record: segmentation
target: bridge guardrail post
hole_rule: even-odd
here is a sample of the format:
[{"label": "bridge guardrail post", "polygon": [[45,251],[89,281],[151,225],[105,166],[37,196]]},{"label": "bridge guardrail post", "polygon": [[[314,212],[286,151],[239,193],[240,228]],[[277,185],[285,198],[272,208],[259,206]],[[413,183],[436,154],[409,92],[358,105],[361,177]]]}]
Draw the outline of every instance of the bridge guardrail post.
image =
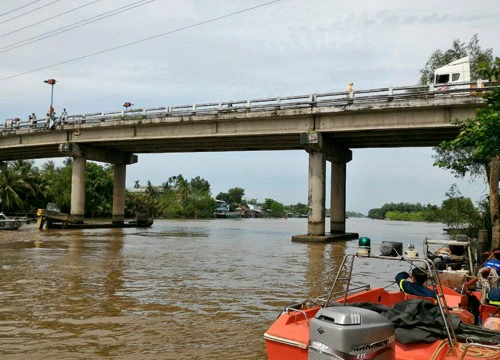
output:
[{"label": "bridge guardrail post", "polygon": [[311,106],[316,106],[317,104],[317,95],[316,93],[309,95],[309,102]]},{"label": "bridge guardrail post", "polygon": [[428,92],[429,90],[429,92],[428,96],[430,97],[434,97],[434,92],[435,90],[434,85],[435,84],[431,83],[427,85],[429,86],[429,88]]},{"label": "bridge guardrail post", "polygon": [[394,89],[392,86],[387,89],[389,89],[388,100],[389,101],[393,101],[394,99]]}]

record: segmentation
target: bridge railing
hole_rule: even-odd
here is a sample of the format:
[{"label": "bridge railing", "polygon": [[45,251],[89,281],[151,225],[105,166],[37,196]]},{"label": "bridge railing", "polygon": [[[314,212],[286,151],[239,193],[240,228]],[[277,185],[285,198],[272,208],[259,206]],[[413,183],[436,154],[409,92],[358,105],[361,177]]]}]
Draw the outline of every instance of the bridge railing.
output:
[{"label": "bridge railing", "polygon": [[[351,106],[361,105],[372,102],[385,102],[401,101],[410,99],[427,98],[438,96],[475,96],[480,92],[488,91],[498,87],[499,83],[490,83],[483,80],[449,84],[432,85],[419,85],[356,90],[350,93],[345,91],[267,98],[247,99],[230,101],[181,105],[123,110],[69,115],[62,119],[60,117],[55,119],[59,126],[71,125],[75,127],[88,123],[110,122],[143,119],[158,117],[174,117],[200,115],[220,115],[243,112],[274,111],[287,109],[329,106],[345,107],[346,111]],[[34,122],[15,118],[5,120],[3,127],[0,127],[0,136],[36,131],[48,130],[48,118],[38,120]]]}]

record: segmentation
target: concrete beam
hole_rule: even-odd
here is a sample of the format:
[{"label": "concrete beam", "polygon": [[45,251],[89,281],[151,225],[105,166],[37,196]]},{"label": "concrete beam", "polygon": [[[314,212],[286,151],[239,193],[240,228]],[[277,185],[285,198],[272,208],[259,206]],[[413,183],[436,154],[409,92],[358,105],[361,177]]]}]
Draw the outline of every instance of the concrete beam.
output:
[{"label": "concrete beam", "polygon": [[344,147],[335,146],[333,141],[324,135],[320,133],[313,131],[305,132],[300,134],[300,143],[308,153],[317,152],[322,152],[325,156],[327,161],[338,163],[346,163],[352,160],[352,151]]},{"label": "concrete beam", "polygon": [[123,164],[128,165],[133,164],[138,162],[138,158],[137,155],[104,149],[101,149],[82,144],[66,142],[59,145],[59,149],[64,155],[76,158],[84,158],[88,160],[98,161],[107,163],[116,164]]}]

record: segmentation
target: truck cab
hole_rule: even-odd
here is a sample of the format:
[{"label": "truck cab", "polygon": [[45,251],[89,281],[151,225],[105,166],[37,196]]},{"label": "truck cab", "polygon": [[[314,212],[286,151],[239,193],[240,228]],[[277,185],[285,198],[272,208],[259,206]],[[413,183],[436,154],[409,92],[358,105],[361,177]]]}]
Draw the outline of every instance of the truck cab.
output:
[{"label": "truck cab", "polygon": [[436,90],[445,90],[449,88],[457,89],[464,88],[470,88],[470,84],[454,85],[456,83],[463,83],[471,81],[470,72],[470,63],[469,56],[461,58],[435,70],[434,75],[433,84]]}]

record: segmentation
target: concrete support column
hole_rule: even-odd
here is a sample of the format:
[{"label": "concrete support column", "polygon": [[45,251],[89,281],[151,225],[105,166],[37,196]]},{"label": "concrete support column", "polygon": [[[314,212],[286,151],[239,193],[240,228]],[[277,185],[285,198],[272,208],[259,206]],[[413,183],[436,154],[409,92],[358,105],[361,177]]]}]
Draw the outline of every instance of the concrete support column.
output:
[{"label": "concrete support column", "polygon": [[325,197],[326,161],[324,152],[312,151],[309,154],[309,174],[308,197],[309,214],[308,215],[308,235],[318,235],[322,236],[325,235]]},{"label": "concrete support column", "polygon": [[126,164],[114,164],[114,173],[113,196],[112,219],[112,224],[124,224],[125,193],[126,185]]},{"label": "concrete support column", "polygon": [[331,161],[331,192],[330,197],[331,201],[330,214],[330,233],[344,234],[346,229],[345,224],[346,200],[346,161]]},{"label": "concrete support column", "polygon": [[72,176],[71,201],[71,215],[76,223],[83,223],[84,219],[85,205],[85,185],[86,163],[86,159],[82,157],[73,157]]}]

